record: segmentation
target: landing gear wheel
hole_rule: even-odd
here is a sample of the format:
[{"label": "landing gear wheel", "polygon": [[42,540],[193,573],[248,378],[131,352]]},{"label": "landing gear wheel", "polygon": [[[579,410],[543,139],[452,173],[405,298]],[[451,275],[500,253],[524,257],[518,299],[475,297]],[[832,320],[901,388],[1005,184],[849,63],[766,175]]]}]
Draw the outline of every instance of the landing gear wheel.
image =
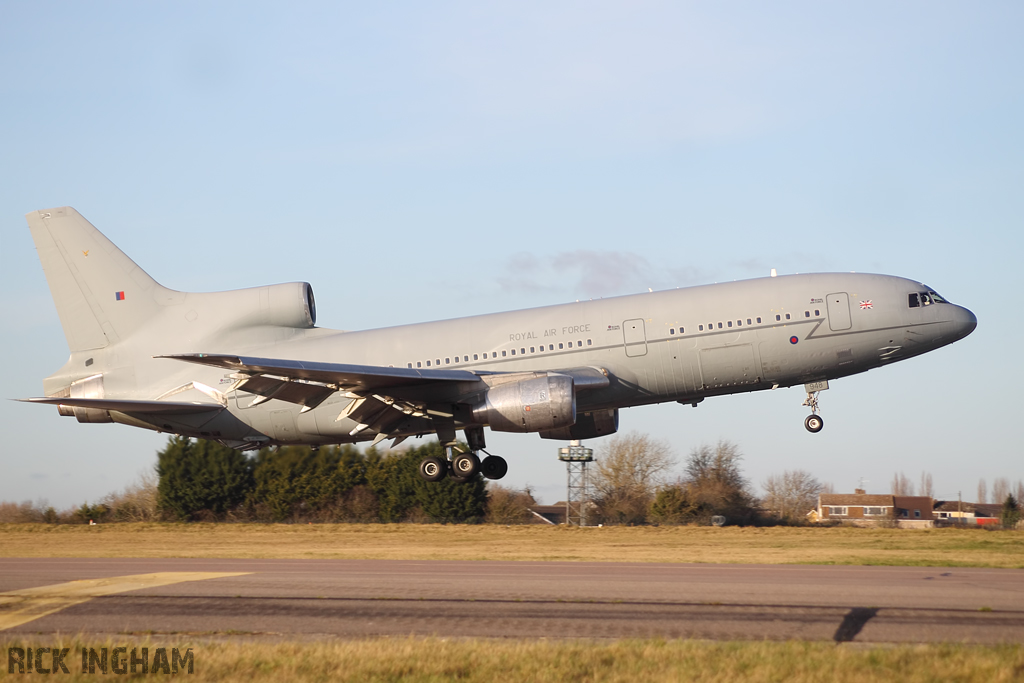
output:
[{"label": "landing gear wheel", "polygon": [[814,433],[820,432],[823,427],[823,419],[817,415],[810,415],[805,420],[805,427],[809,432]]},{"label": "landing gear wheel", "polygon": [[479,459],[475,454],[471,453],[461,453],[452,458],[451,463],[452,476],[468,480],[478,473],[480,469],[480,463]]},{"label": "landing gear wheel", "polygon": [[419,468],[419,474],[422,479],[429,482],[435,482],[443,480],[448,475],[448,463],[443,459],[438,457],[430,456],[421,461]]},{"label": "landing gear wheel", "polygon": [[507,474],[508,468],[506,460],[500,456],[490,455],[483,459],[481,463],[480,470],[484,477],[489,479],[496,480],[503,478]]}]

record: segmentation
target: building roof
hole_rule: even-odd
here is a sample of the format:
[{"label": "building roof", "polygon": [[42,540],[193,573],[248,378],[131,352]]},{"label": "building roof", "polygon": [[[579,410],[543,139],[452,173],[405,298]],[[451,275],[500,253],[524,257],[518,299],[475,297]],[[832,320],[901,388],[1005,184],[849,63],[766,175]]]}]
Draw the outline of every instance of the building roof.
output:
[{"label": "building roof", "polygon": [[1002,506],[998,504],[985,504],[962,501],[935,501],[934,511],[955,512],[959,510],[965,513],[973,513],[977,516],[990,517],[999,517],[1001,514]]},{"label": "building roof", "polygon": [[893,495],[884,494],[880,495],[872,494],[823,494],[819,496],[820,505],[825,506],[870,506],[893,507]]}]

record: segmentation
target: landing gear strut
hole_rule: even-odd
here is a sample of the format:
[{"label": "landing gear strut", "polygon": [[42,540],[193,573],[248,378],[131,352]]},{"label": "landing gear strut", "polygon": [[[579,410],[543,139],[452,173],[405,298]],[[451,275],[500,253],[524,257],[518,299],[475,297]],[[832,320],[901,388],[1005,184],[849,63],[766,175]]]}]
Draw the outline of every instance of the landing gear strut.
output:
[{"label": "landing gear strut", "polygon": [[817,382],[805,385],[807,393],[807,399],[801,404],[811,409],[812,414],[807,417],[804,422],[805,427],[809,432],[814,433],[820,432],[824,424],[823,418],[819,415],[818,396],[820,391],[828,388],[827,382]]}]

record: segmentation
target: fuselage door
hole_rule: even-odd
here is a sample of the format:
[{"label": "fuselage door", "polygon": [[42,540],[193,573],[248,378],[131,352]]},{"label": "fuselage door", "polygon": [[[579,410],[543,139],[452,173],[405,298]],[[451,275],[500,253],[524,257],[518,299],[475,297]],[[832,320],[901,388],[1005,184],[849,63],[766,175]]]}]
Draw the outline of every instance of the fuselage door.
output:
[{"label": "fuselage door", "polygon": [[647,352],[647,346],[644,321],[643,319],[633,319],[631,320],[625,320],[622,325],[624,340],[625,353],[629,357],[645,356]]},{"label": "fuselage door", "polygon": [[828,294],[827,299],[827,306],[829,327],[833,331],[838,331],[850,329],[852,325],[848,294],[844,292]]}]

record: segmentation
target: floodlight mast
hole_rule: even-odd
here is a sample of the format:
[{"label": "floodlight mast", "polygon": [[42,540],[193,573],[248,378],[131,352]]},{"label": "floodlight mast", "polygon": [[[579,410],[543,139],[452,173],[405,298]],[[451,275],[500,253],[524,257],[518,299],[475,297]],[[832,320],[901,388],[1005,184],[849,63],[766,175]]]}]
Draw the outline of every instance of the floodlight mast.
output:
[{"label": "floodlight mast", "polygon": [[587,464],[593,461],[593,450],[582,446],[578,440],[573,440],[568,447],[559,448],[559,460],[566,462],[567,472],[566,524],[572,526],[586,526],[587,510],[590,502],[589,493],[589,481]]}]

